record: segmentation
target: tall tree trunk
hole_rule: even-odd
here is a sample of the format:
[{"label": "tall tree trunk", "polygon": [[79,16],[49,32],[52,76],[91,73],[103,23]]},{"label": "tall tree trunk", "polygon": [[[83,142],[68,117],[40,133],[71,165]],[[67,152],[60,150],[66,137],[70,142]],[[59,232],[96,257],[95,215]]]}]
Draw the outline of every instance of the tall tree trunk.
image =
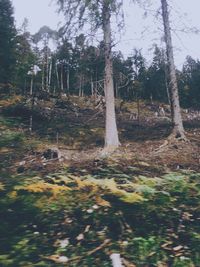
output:
[{"label": "tall tree trunk", "polygon": [[48,87],[49,83],[48,81],[49,79],[49,60],[48,49],[46,52],[46,72],[45,87],[46,91],[49,92],[49,85]]},{"label": "tall tree trunk", "polygon": [[61,89],[60,88],[59,76],[58,71],[58,67],[56,62],[55,64],[56,75],[57,83],[57,90]]},{"label": "tall tree trunk", "polygon": [[169,14],[167,0],[161,0],[162,10],[162,15],[164,27],[164,31],[166,47],[167,59],[168,66],[169,72],[169,79],[171,94],[172,100],[171,98],[172,106],[173,123],[174,125],[173,132],[172,134],[176,137],[186,138],[185,137],[183,125],[180,106],[177,82],[175,66],[174,61],[173,49],[172,42],[170,25],[169,18]]},{"label": "tall tree trunk", "polygon": [[43,58],[42,72],[42,90],[44,90],[44,81],[45,77],[44,79],[45,75],[45,59]]},{"label": "tall tree trunk", "polygon": [[140,99],[138,95],[137,96],[137,115],[138,125],[140,122]]},{"label": "tall tree trunk", "polygon": [[85,80],[83,75],[82,85],[81,96],[84,97],[84,86]]},{"label": "tall tree trunk", "polygon": [[34,95],[33,94],[33,81],[34,77],[32,73],[31,79],[30,92],[30,96]]},{"label": "tall tree trunk", "polygon": [[91,96],[95,95],[94,94],[94,85],[92,75],[91,76],[90,80],[91,86]]},{"label": "tall tree trunk", "polygon": [[49,72],[48,84],[49,92],[51,87],[51,83],[52,69],[52,58],[50,61]]},{"label": "tall tree trunk", "polygon": [[68,61],[67,72],[67,95],[69,95],[69,94],[70,82],[69,84],[70,80],[70,74],[69,63]]},{"label": "tall tree trunk", "polygon": [[103,7],[103,31],[104,35],[105,57],[105,77],[104,88],[105,92],[106,108],[106,115],[105,136],[105,147],[107,148],[111,148],[118,147],[119,145],[119,141],[116,121],[115,106],[114,90],[113,77],[113,66],[111,48],[111,23],[110,21],[111,17],[109,3],[107,0],[104,0]]},{"label": "tall tree trunk", "polygon": [[80,73],[79,82],[79,97],[83,96],[82,95],[82,73]]},{"label": "tall tree trunk", "polygon": [[61,64],[61,72],[60,76],[61,88],[61,93],[64,93],[64,89],[63,78],[63,64]]}]

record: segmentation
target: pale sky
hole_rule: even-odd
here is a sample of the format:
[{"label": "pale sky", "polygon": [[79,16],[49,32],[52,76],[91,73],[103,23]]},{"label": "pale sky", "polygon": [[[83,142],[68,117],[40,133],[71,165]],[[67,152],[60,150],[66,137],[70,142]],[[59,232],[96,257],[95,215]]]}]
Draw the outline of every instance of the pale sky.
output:
[{"label": "pale sky", "polygon": [[[126,26],[124,31],[120,36],[115,29],[116,44],[117,43],[115,50],[121,50],[125,57],[130,56],[134,48],[142,49],[142,53],[147,59],[151,59],[152,55],[152,51],[150,49],[155,42],[160,46],[165,46],[161,40],[162,32],[162,25],[159,19],[154,18],[151,10],[156,10],[160,4],[160,0],[153,0],[154,6],[148,8],[148,14],[147,19],[143,17],[145,11],[135,5],[130,4],[131,0],[124,0],[125,6],[124,4],[125,22]],[[171,14],[172,28],[178,29],[173,35],[173,40],[176,66],[180,69],[185,59],[186,55],[190,55],[195,59],[200,59],[200,34],[187,33],[182,33],[181,30],[184,30],[190,27],[196,27],[200,30],[200,0],[169,0],[169,5],[173,7]],[[58,29],[59,23],[63,20],[62,16],[57,14],[57,7],[54,0],[12,0],[15,13],[16,25],[19,27],[22,23],[25,17],[29,20],[29,31],[33,33],[37,32],[41,26],[46,25],[53,29]]]}]

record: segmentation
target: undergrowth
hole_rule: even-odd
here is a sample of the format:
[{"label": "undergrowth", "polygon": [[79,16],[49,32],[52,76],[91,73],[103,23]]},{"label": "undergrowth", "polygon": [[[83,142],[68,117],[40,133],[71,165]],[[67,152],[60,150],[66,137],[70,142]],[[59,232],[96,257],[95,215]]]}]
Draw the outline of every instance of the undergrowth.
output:
[{"label": "undergrowth", "polygon": [[[63,257],[68,260],[67,266],[77,266],[81,261],[82,266],[111,266],[109,255],[115,252],[120,253],[121,257],[138,266],[199,266],[200,254],[200,239],[199,224],[200,212],[199,208],[200,180],[200,174],[172,173],[159,178],[137,177],[137,183],[128,182],[121,187],[115,180],[106,178],[96,179],[88,175],[77,177],[72,173],[66,171],[44,177],[34,177],[30,178],[21,176],[9,178],[15,180],[13,188],[6,192],[6,184],[1,192],[1,215],[5,220],[5,224],[1,224],[0,230],[3,237],[1,248],[2,252],[0,259],[2,266],[48,266],[66,266],[59,261]],[[105,240],[109,240],[105,246],[95,252],[95,248],[101,247]],[[94,250],[94,253],[89,253]]]},{"label": "undergrowth", "polygon": [[[19,128],[22,122],[12,118],[4,118],[0,117],[1,138],[0,142],[1,152],[1,166],[3,171],[0,172],[0,215],[1,219],[0,230],[0,266],[20,267],[39,266],[59,266],[86,267],[93,266],[113,267],[109,256],[113,253],[119,253],[124,262],[125,266],[149,267],[153,266],[164,267],[200,267],[200,174],[190,171],[169,172],[163,175],[163,166],[156,166],[137,160],[137,164],[128,164],[121,158],[117,161],[109,159],[104,159],[92,162],[87,166],[78,162],[69,166],[61,165],[57,171],[51,169],[54,162],[46,169],[36,171],[31,169],[33,162],[29,164],[21,162],[20,168],[26,165],[27,170],[17,173],[15,164],[22,160],[29,153],[35,153],[35,158],[29,157],[38,165],[37,156],[42,157],[41,153],[36,150],[44,146],[44,139],[39,135],[27,133]],[[92,133],[91,129],[78,125],[78,131],[71,126],[72,130],[67,128],[68,134],[81,142],[95,136],[97,132]],[[49,124],[46,124],[46,131],[50,131]],[[65,142],[71,142],[67,136]],[[43,163],[48,164],[43,157]]]}]

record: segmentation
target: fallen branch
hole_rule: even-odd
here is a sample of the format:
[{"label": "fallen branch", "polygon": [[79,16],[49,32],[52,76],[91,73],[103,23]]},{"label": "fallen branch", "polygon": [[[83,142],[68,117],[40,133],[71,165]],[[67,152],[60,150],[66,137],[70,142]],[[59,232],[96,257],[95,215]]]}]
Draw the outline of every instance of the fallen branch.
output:
[{"label": "fallen branch", "polygon": [[90,119],[88,119],[86,123],[87,123],[94,119],[95,117],[96,119],[98,115],[104,112],[101,110],[100,110],[93,115],[92,116]]},{"label": "fallen branch", "polygon": [[136,267],[136,265],[130,262],[126,259],[122,258],[122,262],[125,267]]},{"label": "fallen branch", "polygon": [[[74,261],[78,263],[83,259],[85,258],[85,256],[89,256],[93,255],[93,254],[107,246],[111,241],[110,239],[106,239],[103,243],[94,249],[86,253],[86,255],[84,256],[77,256],[67,260],[66,264],[68,264],[70,262],[74,262]],[[44,259],[50,260],[55,262],[59,262],[59,256],[56,257],[55,255],[51,256],[42,256],[43,260]]]},{"label": "fallen branch", "polygon": [[90,256],[103,248],[110,243],[111,240],[110,239],[106,239],[101,245],[91,251],[87,253],[87,256]]},{"label": "fallen branch", "polygon": [[[93,254],[107,246],[111,241],[110,239],[106,239],[101,245],[90,251],[86,253],[86,256],[90,256],[93,255]],[[68,263],[69,262],[71,262],[76,261],[77,263],[86,257],[84,256],[79,256],[69,259]]]},{"label": "fallen branch", "polygon": [[168,140],[165,140],[163,144],[161,145],[156,149],[155,148],[155,153],[157,153],[161,152],[168,146],[169,142]]}]

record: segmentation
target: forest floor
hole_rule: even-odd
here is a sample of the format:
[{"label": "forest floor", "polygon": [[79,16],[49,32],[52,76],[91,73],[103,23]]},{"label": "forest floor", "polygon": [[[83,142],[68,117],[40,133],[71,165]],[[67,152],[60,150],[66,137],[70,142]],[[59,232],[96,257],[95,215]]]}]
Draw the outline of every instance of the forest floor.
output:
[{"label": "forest floor", "polygon": [[[116,102],[118,127],[121,144],[120,148],[110,155],[102,154],[104,138],[104,110],[97,107],[93,99],[76,97],[57,99],[38,100],[34,102],[18,96],[0,99],[1,114],[0,119],[0,197],[0,215],[3,220],[0,227],[0,266],[112,266],[111,255],[119,253],[124,266],[181,266],[179,267],[200,266],[200,232],[199,228],[200,212],[200,118],[199,112],[182,110],[188,142],[177,141],[172,143],[166,141],[171,131],[170,115],[166,112],[165,116],[154,116],[158,105],[140,101],[140,119],[133,119],[137,113],[137,103],[127,101],[119,111],[120,103]],[[164,105],[166,111],[170,108]]]}]

